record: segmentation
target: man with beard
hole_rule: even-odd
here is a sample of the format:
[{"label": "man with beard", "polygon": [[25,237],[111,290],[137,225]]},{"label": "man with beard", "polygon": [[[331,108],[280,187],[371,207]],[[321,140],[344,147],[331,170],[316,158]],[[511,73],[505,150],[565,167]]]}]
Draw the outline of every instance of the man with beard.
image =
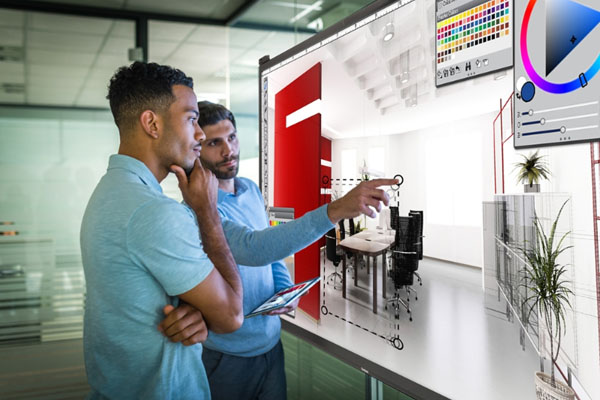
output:
[{"label": "man with beard", "polygon": [[[210,332],[204,346],[203,360],[209,381],[213,399],[286,399],[286,382],[283,350],[280,338],[280,319],[277,314],[289,312],[298,306],[297,299],[292,305],[245,320],[241,328],[234,333],[222,334]],[[235,119],[231,111],[220,105],[207,102],[199,102],[199,123],[206,135],[200,157],[204,167],[212,171],[219,181],[218,207],[221,216],[254,230],[262,230],[269,226],[260,189],[254,182],[246,178],[238,177],[240,151]],[[278,291],[293,284],[287,268],[282,260],[269,265],[257,267],[238,265],[244,290],[243,306],[246,315]]]},{"label": "man with beard", "polygon": [[[203,359],[213,399],[286,399],[286,382],[283,350],[280,338],[280,314],[294,310],[298,304],[297,299],[293,304],[266,314],[245,319],[241,328],[233,333],[223,334],[210,331],[204,344]],[[257,185],[247,178],[238,177],[240,151],[235,119],[231,111],[221,105],[204,101],[198,103],[199,115],[198,122],[206,136],[203,142],[200,157],[203,166],[213,172],[219,181],[218,207],[221,217],[247,227],[252,230],[262,230],[269,226],[262,195]],[[288,271],[282,260],[260,267],[239,265],[239,271],[243,286],[243,302],[244,314],[249,313],[276,292],[293,284]],[[175,312],[170,318],[175,318]]]}]

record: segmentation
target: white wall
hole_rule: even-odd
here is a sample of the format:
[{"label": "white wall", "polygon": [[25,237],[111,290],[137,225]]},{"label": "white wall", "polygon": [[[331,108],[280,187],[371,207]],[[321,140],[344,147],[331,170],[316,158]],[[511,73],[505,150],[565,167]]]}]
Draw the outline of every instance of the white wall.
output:
[{"label": "white wall", "polygon": [[386,175],[402,174],[405,180],[399,191],[399,203],[400,213],[406,215],[410,209],[423,210],[425,218],[424,233],[424,255],[478,267],[482,267],[482,217],[481,206],[484,184],[485,136],[491,135],[493,112],[480,116],[403,134],[375,136],[360,138],[334,140],[332,144],[333,178],[353,178],[344,175],[340,166],[341,154],[343,150],[353,149],[357,151],[357,167],[362,167],[364,160],[368,160],[369,149],[380,147],[385,148],[384,163]]}]

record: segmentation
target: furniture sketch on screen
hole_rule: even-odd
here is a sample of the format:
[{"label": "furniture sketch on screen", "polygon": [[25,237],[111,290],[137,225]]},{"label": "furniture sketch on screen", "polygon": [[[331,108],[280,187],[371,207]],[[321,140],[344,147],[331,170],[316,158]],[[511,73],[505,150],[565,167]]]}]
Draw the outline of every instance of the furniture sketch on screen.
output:
[{"label": "furniture sketch on screen", "polygon": [[522,303],[528,296],[522,284],[526,262],[519,249],[528,249],[535,241],[532,221],[535,214],[535,199],[533,195],[504,195],[495,197],[494,201],[484,205],[484,275],[485,305],[487,310],[495,314],[503,314],[510,323],[517,321],[519,328],[519,338],[520,344],[525,350],[525,338],[528,337],[537,353],[538,351],[538,332],[537,313],[532,313],[526,321],[526,317]]},{"label": "furniture sketch on screen", "polygon": [[[411,288],[414,282],[414,272],[418,269],[419,255],[416,247],[420,244],[419,231],[419,218],[418,213],[407,216],[396,216],[392,224],[396,231],[395,243],[392,249],[392,264],[391,275],[394,286],[394,296],[387,301],[386,308],[387,310],[387,304],[391,304],[395,312],[395,318],[399,320],[399,313],[400,307],[404,307],[409,315],[410,322],[412,319],[412,313],[410,309],[410,292],[415,290]],[[407,293],[406,301],[402,299],[400,293],[403,288]],[[417,295],[414,299],[418,300]]]},{"label": "furniture sketch on screen", "polygon": [[[340,241],[340,247],[344,250],[353,254],[355,261],[355,265],[359,255],[363,255],[369,258],[373,258],[372,290],[373,298],[373,313],[377,314],[377,257],[382,255],[382,297],[386,297],[385,255],[391,244],[363,239],[352,236]],[[346,299],[347,283],[347,273],[346,252],[342,259],[343,268],[342,277],[342,296]],[[357,277],[358,269],[354,267],[354,286],[358,286],[358,281]]]},{"label": "furniture sketch on screen", "polygon": [[337,270],[342,258],[343,251],[337,247],[337,243],[336,232],[335,227],[325,234],[326,250],[326,259],[332,262],[334,268],[334,272],[330,274],[327,278],[327,285],[331,279],[332,280],[334,289],[341,289],[342,276]]}]

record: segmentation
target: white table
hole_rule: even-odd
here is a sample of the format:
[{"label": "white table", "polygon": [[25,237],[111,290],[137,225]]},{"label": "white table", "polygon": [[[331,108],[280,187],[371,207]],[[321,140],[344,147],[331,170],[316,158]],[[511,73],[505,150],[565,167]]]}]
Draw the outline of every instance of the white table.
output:
[{"label": "white table", "polygon": [[[367,260],[373,256],[373,313],[377,314],[377,256],[382,255],[382,297],[386,298],[386,284],[385,261],[386,253],[393,243],[372,240],[364,237],[367,233],[363,234],[363,238],[357,237],[362,233],[352,236],[340,241],[339,245],[343,250],[354,253],[355,262],[354,275],[354,281],[357,286],[357,262],[359,253],[367,256]],[[346,256],[344,252],[343,261],[342,286],[342,295],[346,299]],[[381,239],[383,240],[383,234]]]},{"label": "white table", "polygon": [[389,244],[393,244],[395,240],[395,235],[392,233],[388,234],[384,231],[376,230],[364,230],[352,236],[352,238],[364,239],[370,241],[372,241]]}]

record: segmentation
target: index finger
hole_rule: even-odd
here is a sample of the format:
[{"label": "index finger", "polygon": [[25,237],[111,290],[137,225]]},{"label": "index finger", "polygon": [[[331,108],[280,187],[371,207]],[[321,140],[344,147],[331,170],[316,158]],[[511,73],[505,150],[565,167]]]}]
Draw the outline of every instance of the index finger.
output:
[{"label": "index finger", "polygon": [[202,171],[204,168],[201,163],[201,162],[199,158],[196,158],[194,162],[194,164],[192,170],[190,174],[197,170],[198,170]]},{"label": "index finger", "polygon": [[176,165],[171,165],[170,170],[175,174],[181,188],[181,185],[186,185],[188,180],[185,171],[180,166]]},{"label": "index finger", "polygon": [[367,181],[366,184],[367,186],[372,187],[384,186],[398,184],[400,180],[396,179],[382,178],[377,178],[379,179],[375,179]]}]

